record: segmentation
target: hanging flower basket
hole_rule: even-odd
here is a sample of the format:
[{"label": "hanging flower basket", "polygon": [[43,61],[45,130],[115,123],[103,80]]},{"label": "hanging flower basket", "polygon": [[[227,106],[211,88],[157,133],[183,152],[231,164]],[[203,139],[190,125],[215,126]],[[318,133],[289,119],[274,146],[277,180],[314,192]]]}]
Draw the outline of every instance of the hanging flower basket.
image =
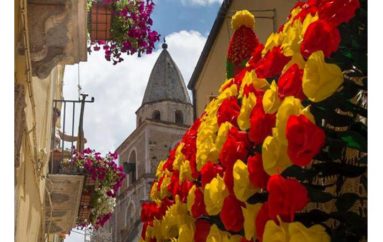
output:
[{"label": "hanging flower basket", "polygon": [[89,0],[89,26],[90,40],[88,48],[88,52],[104,50],[106,60],[111,61],[115,64],[124,61],[122,54],[132,55],[136,53],[140,56],[143,54],[148,54],[152,53],[155,44],[159,39],[159,34],[151,29],[153,22],[150,16],[154,8],[154,4],[152,0]]},{"label": "hanging flower basket", "polygon": [[78,214],[77,225],[78,227],[83,228],[91,226],[95,229],[102,227],[109,218],[110,218],[115,206],[115,202],[117,193],[120,188],[125,177],[122,166],[118,166],[116,162],[118,154],[110,153],[104,157],[99,153],[88,148],[81,152],[76,153],[72,158],[67,166],[71,166],[83,171],[83,173],[86,177],[80,201],[80,206]]}]

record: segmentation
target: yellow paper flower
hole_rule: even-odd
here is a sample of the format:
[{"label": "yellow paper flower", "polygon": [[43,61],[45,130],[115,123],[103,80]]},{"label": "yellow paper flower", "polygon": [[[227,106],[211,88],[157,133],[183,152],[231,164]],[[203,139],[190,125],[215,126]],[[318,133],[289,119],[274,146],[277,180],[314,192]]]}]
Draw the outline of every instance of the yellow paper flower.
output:
[{"label": "yellow paper flower", "polygon": [[262,51],[262,56],[265,56],[267,52],[271,50],[273,48],[282,44],[283,40],[285,37],[285,33],[281,32],[277,33],[271,33],[266,42],[263,50]]},{"label": "yellow paper flower", "polygon": [[286,140],[285,131],[288,118],[292,115],[298,115],[303,109],[300,99],[298,99],[292,96],[289,96],[285,98],[280,106],[276,115],[276,122],[277,132],[280,137],[281,142]]},{"label": "yellow paper flower", "polygon": [[[218,101],[217,105],[218,105],[217,109],[218,108],[220,104],[221,104],[223,100],[233,96],[237,96],[238,94],[238,88],[236,84],[233,84],[227,88],[220,93],[217,98]],[[208,111],[206,108],[205,111]]]},{"label": "yellow paper flower", "polygon": [[281,101],[278,95],[278,89],[277,84],[273,81],[270,87],[264,94],[262,102],[265,113],[271,114],[275,113],[278,109],[281,103]]},{"label": "yellow paper flower", "polygon": [[251,240],[256,238],[256,225],[255,220],[256,222],[256,217],[262,205],[261,203],[251,204],[246,203],[246,207],[241,207],[244,218],[244,229],[245,237],[247,240]]},{"label": "yellow paper flower", "polygon": [[209,182],[211,183],[206,184],[204,192],[204,201],[208,215],[216,215],[221,211],[223,204],[224,200],[229,193],[228,192],[222,177],[218,175]]},{"label": "yellow paper flower", "polygon": [[[158,241],[163,241],[168,238],[179,237],[180,232],[186,232],[181,230],[182,227],[184,231],[188,228],[182,226],[186,224],[189,228],[187,229],[191,230],[193,228],[189,226],[194,224],[194,220],[187,211],[186,204],[181,202],[179,197],[180,196],[176,195],[175,200],[175,204],[171,205],[166,212],[162,219],[157,226],[161,230],[156,232],[157,236],[156,237]],[[158,220],[154,220],[155,223]]]},{"label": "yellow paper flower", "polygon": [[194,223],[190,223],[188,224],[184,224],[180,226],[179,231],[178,242],[194,242],[194,236],[195,227]]},{"label": "yellow paper flower", "polygon": [[231,127],[233,127],[233,125],[229,122],[225,122],[221,124],[219,128],[215,144],[216,144],[216,148],[218,151],[219,152],[221,151],[222,147],[225,142],[227,138],[227,135]]},{"label": "yellow paper flower", "polygon": [[165,164],[166,160],[161,160],[163,161],[160,161],[157,167],[156,172],[156,176],[158,180],[163,174],[163,170],[162,172],[163,166]]},{"label": "yellow paper flower", "polygon": [[319,225],[314,225],[309,228],[307,228],[302,224],[298,222],[293,222],[288,225],[288,230],[290,238],[289,242],[298,242],[302,241],[313,242],[328,242],[330,241],[330,237],[326,232],[325,228],[323,226]]},{"label": "yellow paper flower", "polygon": [[243,161],[239,160],[237,160],[234,165],[233,170],[233,177],[234,185],[233,187],[234,193],[237,199],[243,202],[246,202],[248,198],[252,196],[253,194],[257,192],[258,189],[257,189],[250,183],[248,170],[247,166]]},{"label": "yellow paper flower", "polygon": [[210,228],[209,233],[206,239],[206,242],[223,242],[223,239],[224,235],[223,231],[219,230],[217,226],[214,223]]},{"label": "yellow paper flower", "polygon": [[188,193],[187,200],[187,209],[191,215],[192,206],[194,205],[195,197],[195,192],[197,188],[196,185],[193,185],[190,189]]},{"label": "yellow paper flower", "polygon": [[285,30],[289,28],[290,28],[291,25],[296,21],[301,21],[297,19],[294,20],[295,17],[300,13],[302,9],[299,7],[295,7],[297,8],[292,9],[290,13],[290,17],[286,23],[284,25],[283,29]]},{"label": "yellow paper flower", "polygon": [[230,233],[226,232],[225,231],[225,235],[223,237],[223,242],[240,242],[241,240],[241,236],[239,235],[231,235]]},{"label": "yellow paper flower", "polygon": [[164,178],[160,188],[160,198],[162,199],[170,195],[170,192],[168,190],[168,186],[170,185],[171,181],[171,173],[166,170],[165,172],[166,172],[164,176]]},{"label": "yellow paper flower", "polygon": [[220,93],[225,89],[223,88],[228,86],[227,85],[234,79],[232,78],[225,80],[225,82],[221,85],[219,89],[219,93]]},{"label": "yellow paper flower", "polygon": [[242,26],[245,26],[249,28],[254,29],[255,27],[255,19],[253,15],[247,10],[239,10],[241,11],[237,11],[232,17],[231,24],[233,30],[235,30]]},{"label": "yellow paper flower", "polygon": [[206,242],[240,242],[241,238],[241,236],[237,235],[232,235],[229,233],[225,231],[220,230],[214,223],[210,228],[209,233],[206,239]]},{"label": "yellow paper flower", "polygon": [[[263,236],[263,241],[266,242],[289,242],[288,233],[287,224],[283,223],[281,223],[281,226],[279,226],[272,220],[268,220],[265,225]],[[306,242],[305,240],[301,240],[301,241],[305,241]]]},{"label": "yellow paper flower", "polygon": [[299,20],[292,21],[285,25],[283,31],[284,36],[283,40],[281,44],[283,52],[285,56],[291,56],[292,60],[285,66],[284,71],[290,66],[295,63],[299,65],[301,69],[305,66],[301,64],[305,62],[300,52],[300,45],[303,39],[303,37],[306,31],[308,26],[312,23],[318,20],[318,14],[314,15],[308,14],[304,19],[303,23]]},{"label": "yellow paper flower", "polygon": [[205,109],[205,113],[202,117],[200,126],[198,130],[197,138],[196,143],[197,148],[196,155],[197,170],[199,171],[208,160],[214,162],[218,160],[219,151],[215,145],[216,137],[218,129],[217,116],[217,112],[219,107],[225,99],[233,96],[237,96],[238,92],[238,87],[234,84],[224,90],[218,97],[210,102]]},{"label": "yellow paper flower", "polygon": [[280,140],[279,136],[268,136],[264,141],[262,147],[262,154],[263,166],[266,173],[270,175],[279,174],[289,166],[292,164],[288,156],[287,151],[287,144]]},{"label": "yellow paper flower", "polygon": [[155,181],[152,186],[150,192],[150,196],[151,200],[154,200],[155,201],[159,199],[160,198],[160,194],[157,188],[158,187],[158,183],[159,182]]},{"label": "yellow paper flower", "polygon": [[308,242],[330,242],[330,237],[326,232],[324,227],[320,225],[314,225],[309,228],[305,227],[302,223],[299,222],[285,223],[280,220],[278,226],[273,220],[268,220],[265,226],[263,237],[263,242],[299,242],[303,241]]},{"label": "yellow paper flower", "polygon": [[267,90],[269,87],[270,86],[266,79],[262,78],[258,78],[254,70],[246,72],[243,78],[240,88],[238,97],[241,98],[242,98],[244,94],[244,90],[246,86],[251,86],[251,85],[256,89],[258,89]]},{"label": "yellow paper flower", "polygon": [[301,33],[302,31],[302,23],[299,21],[294,21],[294,22],[290,27],[286,28],[284,28],[285,38],[284,38],[281,46],[282,48],[283,54],[286,56],[292,56],[296,54],[296,53],[300,53],[300,43],[302,39]]},{"label": "yellow paper flower", "polygon": [[173,163],[173,169],[175,170],[179,170],[182,163],[184,162],[185,158],[182,152],[182,150],[185,144],[183,142],[179,143],[179,144],[176,149],[174,162]]},{"label": "yellow paper flower", "polygon": [[180,169],[179,178],[179,182],[181,183],[186,180],[191,180],[192,178],[192,171],[190,166],[190,162],[187,160],[186,160],[181,164]]},{"label": "yellow paper flower", "polygon": [[243,97],[242,99],[242,103],[239,115],[238,114],[237,122],[240,129],[244,131],[250,128],[250,116],[253,109],[256,104],[256,98],[255,94],[251,92],[249,95]]},{"label": "yellow paper flower", "polygon": [[305,66],[304,71],[302,82],[303,91],[306,96],[313,102],[319,102],[327,98],[333,94],[339,87],[343,82],[343,75],[341,69],[337,65],[333,64],[327,64],[324,59],[323,51],[316,51],[310,55],[307,61]]},{"label": "yellow paper flower", "polygon": [[305,64],[306,62],[300,52],[296,52],[291,58],[289,62],[285,65],[282,71],[282,74],[290,67],[295,64],[297,64],[300,69],[304,69]]}]

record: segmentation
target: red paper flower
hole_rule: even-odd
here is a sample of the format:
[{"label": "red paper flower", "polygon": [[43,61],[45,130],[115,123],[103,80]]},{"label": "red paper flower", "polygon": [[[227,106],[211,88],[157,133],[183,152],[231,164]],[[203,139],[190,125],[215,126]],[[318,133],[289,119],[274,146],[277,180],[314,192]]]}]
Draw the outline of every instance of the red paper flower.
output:
[{"label": "red paper flower", "polygon": [[260,209],[258,213],[255,221],[256,227],[256,236],[258,241],[262,241],[264,230],[265,225],[268,220],[270,219],[269,215],[269,211],[268,202],[265,202]]},{"label": "red paper flower", "polygon": [[164,164],[162,168],[163,172],[165,170],[173,171],[173,164],[175,157],[175,153],[177,148],[179,144],[178,142],[173,149],[169,152],[169,156],[167,160]]},{"label": "red paper flower", "polygon": [[187,198],[189,191],[194,184],[194,183],[188,180],[185,180],[181,185],[179,190],[179,194],[181,202],[186,203],[187,199]]},{"label": "red paper flower", "polygon": [[224,168],[226,169],[230,167],[233,167],[234,162],[238,159],[243,160],[245,160],[248,154],[248,148],[249,144],[246,132],[239,131],[237,128],[233,127],[229,130],[227,137],[227,139],[223,145],[223,146],[219,155],[219,159]]},{"label": "red paper flower", "polygon": [[282,52],[281,48],[279,47],[274,47],[271,51],[267,52],[263,59],[262,59],[256,64],[255,69],[258,78],[271,78],[279,75],[285,65],[290,61],[291,57],[286,57]]},{"label": "red paper flower", "polygon": [[307,59],[313,52],[317,51],[322,50],[326,57],[330,57],[332,53],[338,49],[340,41],[340,34],[338,29],[330,25],[329,22],[322,20],[318,20],[309,25],[304,35],[300,48],[302,55]]},{"label": "red paper flower", "polygon": [[175,170],[175,172],[174,170],[171,177],[171,181],[167,188],[170,193],[175,197],[175,195],[179,193],[180,186],[179,185],[179,171]]},{"label": "red paper flower", "polygon": [[305,166],[312,160],[314,156],[318,154],[322,146],[324,145],[325,135],[324,131],[313,123],[306,117],[303,115],[295,116],[297,115],[293,115],[288,118],[286,129],[286,137],[288,141],[288,153],[289,157],[294,164],[300,166]]},{"label": "red paper flower", "polygon": [[253,156],[250,156],[247,161],[247,165],[248,169],[250,182],[256,187],[264,189],[266,188],[269,177],[269,175],[264,171],[262,158],[261,154],[257,153]]},{"label": "red paper flower", "polygon": [[195,218],[197,218],[203,215],[205,215],[207,214],[204,201],[204,195],[201,189],[197,187],[195,191],[195,196],[193,205],[191,209],[192,216]]},{"label": "red paper flower", "polygon": [[236,198],[234,195],[230,195],[225,198],[222,209],[220,215],[220,217],[224,225],[226,230],[234,232],[238,232],[242,230],[244,221],[244,218],[242,212],[241,206],[244,206],[244,204],[238,200]]},{"label": "red paper flower", "polygon": [[244,69],[242,69],[239,73],[235,75],[233,79],[232,79],[220,88],[221,92],[222,91],[234,84],[236,85],[239,90],[239,88],[242,82],[242,80],[245,75],[247,71],[245,67]]},{"label": "red paper flower", "polygon": [[183,149],[182,147],[182,152],[185,157],[186,160],[189,160],[190,165],[192,173],[192,177],[195,179],[199,178],[198,177],[198,172],[196,166],[196,141],[198,129],[200,125],[200,119],[197,119],[192,126],[185,134],[182,140],[184,144]]},{"label": "red paper flower", "polygon": [[306,189],[302,184],[295,180],[283,178],[281,175],[274,175],[269,178],[269,181],[267,187],[267,191],[269,192],[268,199],[268,207],[269,217],[276,220],[278,215],[285,221],[289,222],[293,221],[295,213],[303,209],[307,204],[309,200],[308,193]]},{"label": "red paper flower", "polygon": [[142,207],[141,212],[141,220],[142,222],[146,222],[153,221],[154,217],[157,216],[158,216],[160,210],[159,209],[158,205],[154,202],[150,202],[146,201],[147,202],[143,202],[141,206]]},{"label": "red paper flower", "polygon": [[359,0],[329,0],[325,1],[322,1],[319,8],[319,18],[327,20],[329,23],[335,27],[342,23],[348,22],[350,19],[354,17],[356,11],[360,6]]},{"label": "red paper flower", "polygon": [[203,219],[199,219],[198,221],[197,219],[195,226],[196,224],[194,236],[194,241],[202,242],[206,242],[207,237],[209,233],[211,225],[210,223]]},{"label": "red paper flower", "polygon": [[250,116],[250,127],[248,135],[250,141],[257,145],[262,144],[264,140],[267,136],[271,135],[272,129],[275,126],[276,118],[275,114],[266,114],[264,111],[261,97],[257,97],[257,102]]},{"label": "red paper flower", "polygon": [[301,9],[301,11],[295,16],[294,20],[295,20],[299,19],[302,23],[303,22],[307,15],[310,14],[313,16],[317,13],[319,4],[319,1],[317,0],[308,0],[308,2],[302,2],[300,5],[298,2],[297,7],[298,5]]},{"label": "red paper flower", "polygon": [[155,217],[156,219],[161,220],[170,206],[172,206],[175,202],[172,200],[168,198],[164,198],[164,200],[163,198],[159,207],[159,211],[158,213]]},{"label": "red paper flower", "polygon": [[302,89],[302,84],[303,70],[299,68],[298,64],[294,64],[287,69],[285,73],[281,75],[278,81],[278,94],[281,99],[285,98],[287,96],[293,96],[302,100],[306,97],[305,96]]},{"label": "red paper flower", "polygon": [[226,187],[228,190],[230,194],[234,194],[234,189],[233,191],[234,186],[233,169],[234,164],[230,166],[225,169],[225,170],[223,179]]},{"label": "red paper flower", "polygon": [[231,97],[224,100],[218,109],[217,113],[217,117],[218,125],[219,125],[225,122],[229,122],[235,126],[237,126],[237,118],[239,114],[240,110],[240,106],[238,104],[237,98],[235,97]]},{"label": "red paper flower", "polygon": [[223,169],[221,165],[217,164],[215,164],[209,161],[202,167],[200,172],[201,174],[201,180],[202,188],[204,188],[206,184],[210,182],[213,178],[215,178],[218,173],[221,177],[223,174]]},{"label": "red paper flower", "polygon": [[248,64],[251,69],[255,68],[256,63],[262,58],[262,52],[264,48],[264,45],[260,43],[261,44],[258,44],[256,48],[254,50],[252,54],[250,60],[249,58]]}]

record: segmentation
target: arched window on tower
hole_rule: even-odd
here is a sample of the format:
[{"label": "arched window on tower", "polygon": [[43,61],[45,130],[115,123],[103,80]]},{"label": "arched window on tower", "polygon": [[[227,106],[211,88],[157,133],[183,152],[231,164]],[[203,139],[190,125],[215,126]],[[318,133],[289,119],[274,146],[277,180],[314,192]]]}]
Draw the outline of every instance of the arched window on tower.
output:
[{"label": "arched window on tower", "polygon": [[137,151],[133,150],[130,155],[128,161],[129,169],[128,167],[129,184],[129,185],[133,184],[136,180],[136,152]]},{"label": "arched window on tower", "polygon": [[161,115],[160,111],[156,110],[154,110],[152,114],[152,119],[155,120],[161,120]]},{"label": "arched window on tower", "polygon": [[183,124],[184,122],[183,115],[182,111],[178,110],[176,110],[175,113],[175,123],[179,124]]}]

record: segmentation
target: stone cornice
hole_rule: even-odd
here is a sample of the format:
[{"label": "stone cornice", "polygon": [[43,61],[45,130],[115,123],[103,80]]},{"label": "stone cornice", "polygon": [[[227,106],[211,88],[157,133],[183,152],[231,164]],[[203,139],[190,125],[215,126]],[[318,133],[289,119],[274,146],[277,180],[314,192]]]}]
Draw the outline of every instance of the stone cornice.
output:
[{"label": "stone cornice", "polygon": [[[86,0],[28,0],[28,21],[29,37],[32,67],[32,75],[42,79],[47,77],[55,66],[59,64],[73,64],[87,60],[87,27],[86,23],[87,19]],[[23,47],[18,49],[22,51]]]}]

